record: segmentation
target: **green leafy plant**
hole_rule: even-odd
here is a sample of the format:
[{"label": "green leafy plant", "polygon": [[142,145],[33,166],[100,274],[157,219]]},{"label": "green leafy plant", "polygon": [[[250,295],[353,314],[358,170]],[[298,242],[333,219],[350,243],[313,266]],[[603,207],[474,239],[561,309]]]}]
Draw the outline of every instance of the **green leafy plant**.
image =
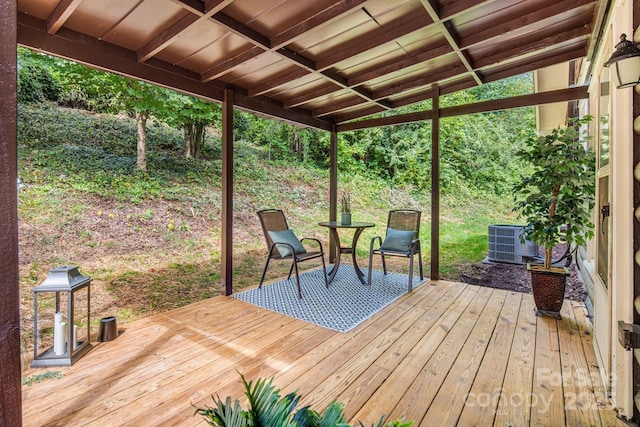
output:
[{"label": "green leafy plant", "polygon": [[[260,378],[254,382],[247,382],[244,376],[240,374],[249,404],[249,409],[243,409],[238,400],[232,401],[230,395],[223,400],[213,395],[214,407],[196,408],[195,414],[201,415],[209,425],[223,427],[284,427],[288,426],[297,427],[348,427],[344,413],[344,405],[336,401],[331,402],[322,412],[318,412],[307,406],[295,410],[301,398],[297,391],[280,398],[280,390],[273,385],[273,378],[267,380]],[[376,427],[409,427],[414,423],[401,420],[391,421],[385,425],[383,415]]]},{"label": "green leafy plant", "polygon": [[590,115],[582,118],[570,119],[567,128],[556,128],[550,134],[528,139],[527,148],[518,152],[518,157],[532,165],[532,173],[514,186],[516,201],[515,210],[525,217],[527,222],[522,239],[530,240],[545,248],[544,268],[549,269],[552,263],[552,252],[554,247],[562,241],[572,244],[582,245],[593,236],[594,225],[591,221],[591,212],[595,203],[595,156],[586,145],[588,137],[580,134],[580,126],[587,124],[592,119]]}]

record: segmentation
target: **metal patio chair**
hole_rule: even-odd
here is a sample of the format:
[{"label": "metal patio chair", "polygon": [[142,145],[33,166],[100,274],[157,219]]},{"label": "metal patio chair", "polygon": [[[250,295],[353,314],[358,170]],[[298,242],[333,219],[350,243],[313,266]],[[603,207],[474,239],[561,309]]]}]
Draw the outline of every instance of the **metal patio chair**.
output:
[{"label": "metal patio chair", "polygon": [[[408,292],[412,292],[413,272],[414,256],[417,255],[421,280],[424,279],[419,235],[421,211],[404,209],[402,210],[393,210],[389,211],[386,232],[384,242],[380,236],[373,237],[370,244],[370,249],[367,284],[371,286],[373,255],[380,255],[382,260],[383,271],[386,276],[387,273],[385,258],[387,256],[405,257],[410,259],[409,269]],[[374,247],[377,241],[377,248]]]},{"label": "metal patio chair", "polygon": [[[257,212],[259,217],[269,252],[261,278],[259,288],[261,288],[270,262],[272,260],[292,260],[292,264],[287,279],[290,280],[292,272],[295,269],[297,291],[299,298],[302,298],[299,273],[297,263],[317,258],[322,259],[322,267],[325,285],[328,289],[328,282],[322,244],[318,239],[312,238],[306,238],[298,239],[288,225],[283,211],[279,209],[265,209]],[[318,246],[319,250],[308,251],[303,245],[303,241],[315,241]]]}]

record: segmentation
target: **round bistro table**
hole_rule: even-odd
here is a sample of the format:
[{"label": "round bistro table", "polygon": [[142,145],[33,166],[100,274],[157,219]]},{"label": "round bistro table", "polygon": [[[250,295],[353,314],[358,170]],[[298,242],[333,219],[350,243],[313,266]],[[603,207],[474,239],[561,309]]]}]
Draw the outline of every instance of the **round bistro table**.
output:
[{"label": "round bistro table", "polygon": [[[356,256],[356,249],[358,238],[364,229],[374,227],[375,223],[363,222],[352,222],[349,224],[343,224],[339,221],[327,221],[317,224],[320,226],[329,228],[334,241],[338,248],[337,258],[331,270],[328,274],[328,280],[330,284],[335,277],[339,267],[340,267],[341,254],[351,254],[354,269],[358,278],[362,284],[366,283],[363,274],[358,266]],[[350,247],[342,247],[337,229],[353,229],[355,230]]]}]

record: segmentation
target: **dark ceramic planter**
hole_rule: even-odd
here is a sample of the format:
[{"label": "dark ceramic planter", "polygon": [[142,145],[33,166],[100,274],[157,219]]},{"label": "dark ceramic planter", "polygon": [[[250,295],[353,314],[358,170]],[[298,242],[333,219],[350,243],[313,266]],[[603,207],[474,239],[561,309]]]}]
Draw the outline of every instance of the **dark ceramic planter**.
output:
[{"label": "dark ceramic planter", "polygon": [[563,303],[567,278],[570,274],[567,268],[554,267],[553,270],[545,270],[542,266],[532,265],[527,265],[527,269],[530,273],[534,299],[537,309],[537,315],[548,315],[560,320],[560,312]]}]

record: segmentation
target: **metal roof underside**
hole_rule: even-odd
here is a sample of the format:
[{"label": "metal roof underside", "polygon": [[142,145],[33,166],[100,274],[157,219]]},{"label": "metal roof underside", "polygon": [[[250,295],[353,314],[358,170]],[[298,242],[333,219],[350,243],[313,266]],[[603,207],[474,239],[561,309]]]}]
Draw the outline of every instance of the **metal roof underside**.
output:
[{"label": "metal roof underside", "polygon": [[21,45],[216,101],[222,101],[225,88],[234,89],[234,102],[238,108],[308,126],[330,130],[332,126],[432,98],[436,85],[442,95],[568,61],[588,57],[593,49],[591,42],[597,32],[595,21],[602,1],[592,0],[245,0],[18,0],[18,41]]}]

